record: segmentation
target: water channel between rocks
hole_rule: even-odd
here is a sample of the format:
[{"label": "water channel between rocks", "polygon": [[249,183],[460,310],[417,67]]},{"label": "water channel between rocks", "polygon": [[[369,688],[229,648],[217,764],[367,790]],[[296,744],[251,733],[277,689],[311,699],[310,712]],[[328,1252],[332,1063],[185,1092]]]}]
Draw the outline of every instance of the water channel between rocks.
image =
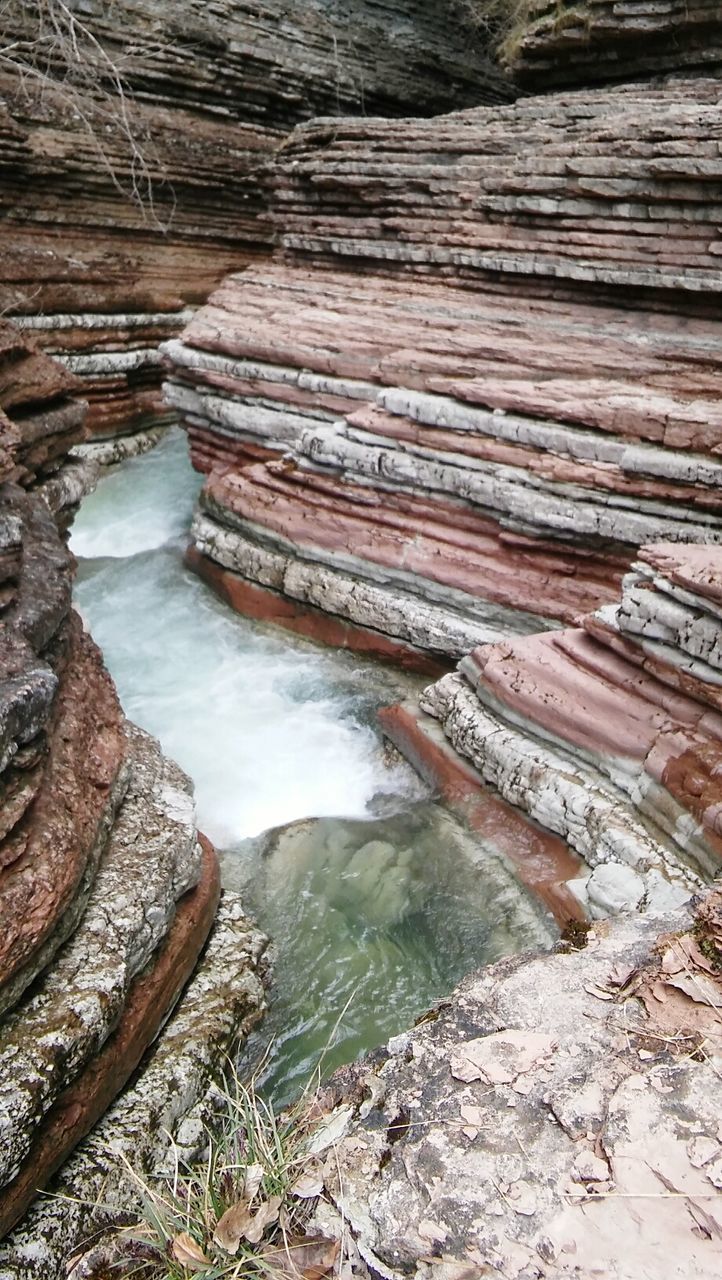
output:
[{"label": "water channel between rocks", "polygon": [[548,942],[551,925],[525,894],[500,856],[435,803],[411,769],[386,751],[374,723],[377,708],[408,694],[415,681],[376,663],[324,649],[237,616],[184,567],[182,557],[200,479],[189,466],[183,434],[172,430],[156,450],[109,472],[81,508],[70,543],[80,562],[75,601],[106,659],[127,715],[154,735],[195,781],[199,824],[220,851],[225,885],[242,891],[246,904],[277,944],[272,1007],[251,1048],[257,1054],[274,1038],[267,1086],[279,1101],[288,1099],[305,1081],[335,1029],[325,1066],[346,1062],[405,1028],[469,970],[512,952]]}]

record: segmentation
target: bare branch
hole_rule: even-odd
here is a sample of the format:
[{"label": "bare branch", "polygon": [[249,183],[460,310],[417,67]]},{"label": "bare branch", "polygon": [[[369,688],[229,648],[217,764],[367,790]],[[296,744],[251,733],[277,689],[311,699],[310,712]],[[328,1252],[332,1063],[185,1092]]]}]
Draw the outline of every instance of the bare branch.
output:
[{"label": "bare branch", "polygon": [[[138,206],[145,221],[160,229],[166,230],[170,219],[162,221],[156,208],[155,187],[163,184],[173,215],[173,196],[149,134],[118,63],[91,28],[75,14],[71,0],[0,0],[0,69],[12,73],[18,93],[26,103],[40,108],[53,107],[78,122],[115,189]],[[111,16],[117,0],[106,0],[105,16]]]}]

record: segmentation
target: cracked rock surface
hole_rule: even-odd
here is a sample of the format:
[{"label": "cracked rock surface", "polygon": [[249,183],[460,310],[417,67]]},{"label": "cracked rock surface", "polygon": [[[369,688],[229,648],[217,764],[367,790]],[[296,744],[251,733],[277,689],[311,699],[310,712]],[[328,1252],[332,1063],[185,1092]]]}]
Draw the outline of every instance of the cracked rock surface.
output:
[{"label": "cracked rock surface", "polygon": [[721,632],[722,551],[714,547],[656,544],[644,548],[622,584],[621,602],[582,619],[582,626],[481,646],[460,661],[459,670],[427,688],[419,699],[422,710],[439,721],[455,750],[472,762],[486,782],[547,829],[561,836],[582,858],[589,870],[567,883],[593,919],[631,909],[671,909],[719,873],[722,848],[720,829],[722,734],[718,645]]},{"label": "cracked rock surface", "polygon": [[244,912],[237,896],[225,893],[201,961],[174,1014],[154,1046],[138,1077],[63,1167],[49,1190],[68,1199],[40,1198],[16,1230],[0,1244],[0,1280],[49,1280],[49,1276],[64,1275],[70,1258],[113,1221],[124,1221],[136,1203],[137,1189],[129,1180],[124,1158],[144,1177],[168,1172],[171,1137],[188,1159],[196,1157],[203,1148],[203,1126],[212,1117],[215,1083],[228,1058],[264,1014],[267,971],[264,955],[268,942]]},{"label": "cracked rock surface", "polygon": [[[713,1280],[722,1262],[722,1221],[719,1192],[722,1181],[722,1138],[717,1086],[722,1047],[719,977],[688,931],[692,917],[679,912],[670,917],[633,917],[594,928],[583,951],[504,961],[465,980],[431,1020],[391,1042],[381,1062],[355,1064],[331,1082],[330,1097],[337,1105],[328,1122],[341,1134],[324,1166],[326,1187],[371,1274],[447,1279],[497,1274],[507,1280],[570,1276],[580,1280],[658,1280],[695,1274]],[[706,910],[719,913],[718,893],[709,899]]]}]

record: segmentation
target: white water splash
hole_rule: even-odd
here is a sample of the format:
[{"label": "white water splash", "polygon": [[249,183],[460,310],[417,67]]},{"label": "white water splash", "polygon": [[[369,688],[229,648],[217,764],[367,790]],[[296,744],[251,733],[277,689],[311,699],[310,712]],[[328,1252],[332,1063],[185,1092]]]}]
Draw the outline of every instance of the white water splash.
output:
[{"label": "white water splash", "polygon": [[75,597],[92,633],[102,650],[128,716],[158,737],[165,751],[180,763],[195,782],[199,824],[216,843],[226,847],[266,829],[308,816],[369,817],[374,797],[398,795],[400,804],[424,792],[414,773],[405,766],[385,767],[379,736],[370,724],[372,708],[404,694],[401,678],[350,656],[319,649],[273,629],[259,626],[237,616],[182,566],[179,536],[188,526],[198,482],[187,462],[184,437],[174,432],[156,451],[127,463],[103,480],[79,513],[71,544],[76,555],[93,558],[82,565]]}]

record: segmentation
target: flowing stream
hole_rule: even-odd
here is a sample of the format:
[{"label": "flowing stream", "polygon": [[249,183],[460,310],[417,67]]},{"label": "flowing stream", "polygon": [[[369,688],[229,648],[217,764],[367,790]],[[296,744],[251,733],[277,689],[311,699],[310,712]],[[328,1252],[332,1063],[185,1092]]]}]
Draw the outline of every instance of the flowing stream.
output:
[{"label": "flowing stream", "polygon": [[80,561],[75,601],[105,656],[127,715],[154,735],[195,781],[199,824],[221,852],[225,884],[243,891],[245,901],[275,942],[276,959],[271,1011],[250,1048],[256,1054],[273,1038],[267,1086],[279,1101],[288,1099],[308,1077],[326,1046],[325,1066],[337,1066],[404,1029],[471,968],[550,938],[550,924],[519,887],[502,858],[437,804],[409,766],[385,749],[374,723],[377,707],[405,696],[419,683],[382,665],[326,649],[240,617],[184,567],[182,557],[200,479],[189,466],[184,436],[175,429],[150,453],[111,470],[84,503],[73,529],[71,547]]}]

